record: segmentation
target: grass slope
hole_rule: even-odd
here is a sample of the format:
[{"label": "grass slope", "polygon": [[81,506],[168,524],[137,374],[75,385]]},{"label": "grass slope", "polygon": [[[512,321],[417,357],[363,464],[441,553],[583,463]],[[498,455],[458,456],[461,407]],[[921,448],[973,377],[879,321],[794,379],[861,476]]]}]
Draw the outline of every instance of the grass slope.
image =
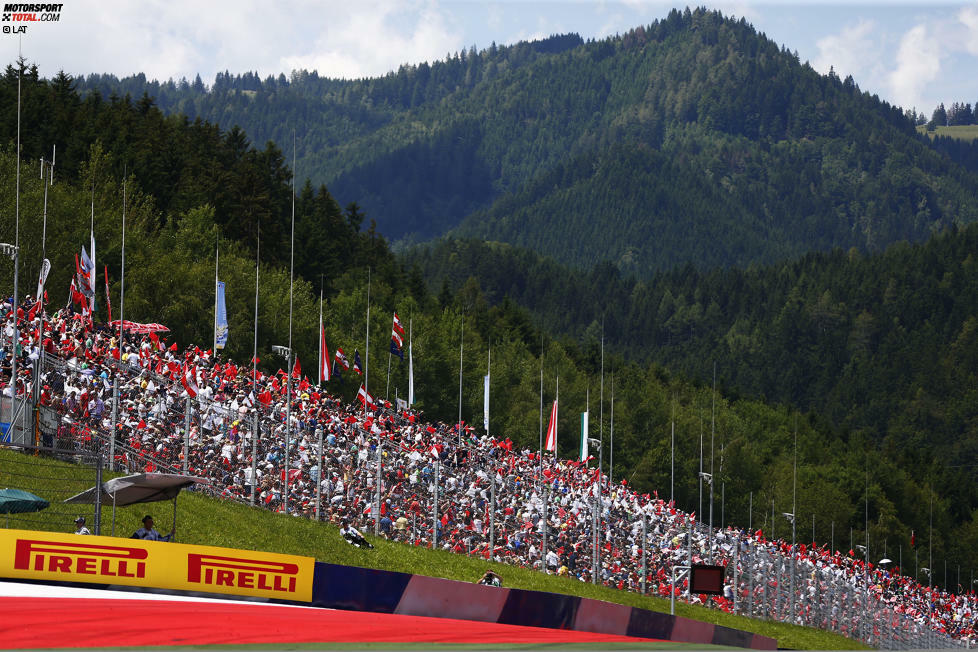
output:
[{"label": "grass slope", "polygon": [[978,125],[940,126],[933,131],[927,130],[926,126],[921,125],[917,129],[919,133],[924,133],[933,138],[938,135],[951,137],[959,140],[972,141],[978,138]]},{"label": "grass slope", "polygon": [[[346,544],[334,525],[278,514],[185,491],[178,500],[177,523],[177,541],[184,543],[219,546],[310,556],[324,562],[373,568],[474,582],[490,567],[502,576],[507,587],[562,593],[603,600],[668,613],[669,601],[594,585],[441,551],[376,540],[374,550],[361,550]],[[94,522],[91,505],[63,505],[62,500],[94,485],[94,471],[89,468],[9,450],[0,450],[0,486],[28,490],[50,501],[52,507],[36,514],[10,515],[9,528],[72,532],[74,515],[85,515],[91,528]],[[838,635],[808,628],[747,618],[693,606],[677,603],[677,614],[775,638],[781,647],[797,649],[865,649],[860,643]],[[117,509],[115,534],[126,537],[140,527],[140,520],[147,512],[154,515],[158,530],[169,531],[172,517],[171,504],[139,505]],[[103,534],[111,534],[112,513],[110,504],[102,513]]]}]

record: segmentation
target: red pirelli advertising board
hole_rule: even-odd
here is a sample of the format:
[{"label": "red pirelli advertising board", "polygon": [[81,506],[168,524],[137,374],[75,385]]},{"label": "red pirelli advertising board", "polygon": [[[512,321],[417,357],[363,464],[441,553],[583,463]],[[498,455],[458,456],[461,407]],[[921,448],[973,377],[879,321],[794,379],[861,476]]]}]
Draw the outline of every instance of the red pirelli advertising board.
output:
[{"label": "red pirelli advertising board", "polygon": [[109,537],[14,530],[0,530],[0,576],[8,578],[115,584],[293,600],[310,602],[315,559],[274,553]]}]

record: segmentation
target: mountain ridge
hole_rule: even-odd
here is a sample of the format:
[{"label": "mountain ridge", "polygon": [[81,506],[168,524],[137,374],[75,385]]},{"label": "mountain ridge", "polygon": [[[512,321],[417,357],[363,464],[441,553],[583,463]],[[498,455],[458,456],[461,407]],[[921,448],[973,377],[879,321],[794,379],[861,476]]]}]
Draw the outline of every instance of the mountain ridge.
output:
[{"label": "mountain ridge", "polygon": [[[978,177],[937,152],[915,133],[912,117],[874,96],[861,92],[852,77],[822,76],[747,24],[704,9],[685,10],[613,38],[585,42],[576,35],[460,53],[442,62],[405,67],[381,78],[351,81],[329,80],[304,70],[274,79],[221,75],[209,91],[200,84],[151,84],[137,77],[122,81],[93,75],[78,84],[81,89],[134,93],[153,92],[162,109],[207,118],[227,128],[239,123],[259,141],[267,136],[282,143],[284,124],[299,127],[299,168],[343,201],[356,200],[393,242],[422,242],[447,233],[501,240],[581,263],[573,234],[591,231],[589,266],[606,260],[641,276],[689,262],[704,268],[772,262],[811,251],[855,247],[872,252],[900,240],[920,241],[950,226],[978,220]],[[567,170],[587,156],[610,167],[621,148],[644,156],[636,169],[614,169],[619,191],[602,202],[609,177]],[[684,206],[690,194],[668,193],[676,178],[715,199],[701,207]],[[625,221],[634,229],[628,238],[594,238],[594,233],[612,234]],[[688,220],[703,225],[694,240],[683,232]],[[555,175],[577,184],[544,190]],[[650,209],[648,194],[658,187],[664,203]],[[656,184],[661,171],[673,176]],[[710,243],[730,242],[715,251]]]}]

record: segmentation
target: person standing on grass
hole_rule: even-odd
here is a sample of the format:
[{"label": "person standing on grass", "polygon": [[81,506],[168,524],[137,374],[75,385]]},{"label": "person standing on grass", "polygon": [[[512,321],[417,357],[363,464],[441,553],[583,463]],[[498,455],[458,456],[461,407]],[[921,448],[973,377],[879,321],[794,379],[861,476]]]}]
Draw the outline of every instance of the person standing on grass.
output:
[{"label": "person standing on grass", "polygon": [[175,534],[175,528],[167,535],[161,535],[154,527],[154,521],[152,515],[146,515],[142,520],[144,526],[133,534],[131,538],[154,541],[160,541],[171,542]]},{"label": "person standing on grass", "polygon": [[76,529],[74,533],[78,535],[91,535],[91,533],[86,526],[86,520],[83,516],[78,516],[74,521]]}]

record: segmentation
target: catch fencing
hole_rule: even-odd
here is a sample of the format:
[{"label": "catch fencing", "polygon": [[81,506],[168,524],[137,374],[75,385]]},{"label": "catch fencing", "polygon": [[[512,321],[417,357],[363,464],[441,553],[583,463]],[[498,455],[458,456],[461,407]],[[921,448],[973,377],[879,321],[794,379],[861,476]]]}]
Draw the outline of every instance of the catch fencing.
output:
[{"label": "catch fencing", "polygon": [[873,585],[869,575],[862,573],[848,575],[833,567],[817,567],[806,559],[796,559],[759,550],[744,552],[735,547],[727,571],[728,580],[733,586],[733,612],[755,618],[783,622],[835,632],[879,649],[931,649],[969,647],[968,643],[945,635],[928,626],[925,613],[915,617],[895,610],[896,601],[887,602]]}]

